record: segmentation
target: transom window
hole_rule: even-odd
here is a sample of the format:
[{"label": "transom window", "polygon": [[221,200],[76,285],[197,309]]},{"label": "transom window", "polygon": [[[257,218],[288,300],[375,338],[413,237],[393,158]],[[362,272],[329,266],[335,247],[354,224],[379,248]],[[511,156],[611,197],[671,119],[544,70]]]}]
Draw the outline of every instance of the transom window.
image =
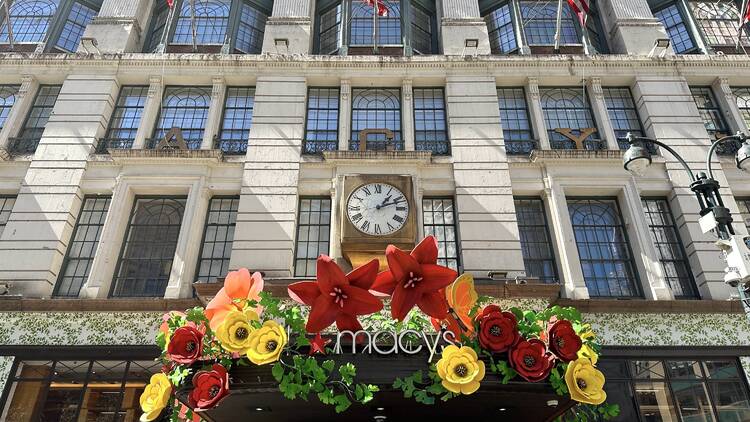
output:
[{"label": "transom window", "polygon": [[182,221],[185,210],[186,197],[167,198],[137,197],[135,201],[123,244],[122,250],[113,282],[111,295],[117,297],[163,297],[169,279]]},{"label": "transom window", "polygon": [[366,129],[389,129],[393,134],[394,140],[387,140],[385,134],[372,134],[367,137],[367,149],[389,149],[404,150],[404,145],[402,140],[401,125],[401,105],[400,90],[396,88],[391,89],[385,88],[358,88],[352,90],[352,120],[350,150],[360,150],[359,132]]},{"label": "transom window", "polygon": [[413,88],[413,95],[414,120],[415,128],[415,149],[418,151],[431,151],[433,155],[446,155],[450,153],[450,143],[448,136],[446,121],[446,111],[444,93],[443,88]]},{"label": "transom window", "polygon": [[62,266],[59,275],[53,296],[70,297],[78,297],[81,288],[88,278],[90,268],[95,256],[101,234],[111,201],[110,197],[89,196],[85,198]]},{"label": "transom window", "polygon": [[525,269],[527,276],[539,278],[543,283],[555,283],[559,281],[551,239],[543,202],[540,198],[516,198],[514,202]]},{"label": "transom window", "polygon": [[10,217],[11,212],[16,200],[16,196],[6,195],[0,195],[0,236],[2,236],[3,231]]},{"label": "transom window", "polygon": [[568,198],[567,203],[585,281],[590,297],[629,297],[640,296],[637,274],[627,235],[616,199]]},{"label": "transom window", "polygon": [[691,86],[690,90],[706,129],[710,136],[717,137],[728,135],[729,131],[728,127],[711,88],[709,87],[699,87]]},{"label": "transom window", "polygon": [[248,147],[249,137],[252,121],[254,106],[255,88],[247,88],[231,87],[227,89],[222,127],[218,137],[218,143],[217,148],[221,150],[226,154],[245,154]]},{"label": "transom window", "polygon": [[228,274],[239,203],[239,196],[232,197],[214,197],[210,199],[198,266],[198,273],[196,278],[198,282],[212,282]]},{"label": "transom window", "polygon": [[167,134],[173,128],[179,128],[186,144],[189,149],[200,149],[203,139],[211,98],[209,87],[166,87],[164,94],[160,114],[154,134],[154,138],[150,140],[149,147],[154,148]]},{"label": "transom window", "polygon": [[672,213],[667,200],[663,198],[642,198],[642,206],[650,231],[651,239],[655,246],[663,269],[665,278],[673,293],[676,298],[687,299],[697,298],[698,294],[686,254]]},{"label": "transom window", "polygon": [[[727,53],[731,53],[735,52],[738,34],[739,6],[732,1],[690,1],[689,4],[698,27],[708,45],[719,50]],[[740,40],[742,45],[746,46],[750,46],[750,40],[744,32]]]},{"label": "transom window", "polygon": [[458,271],[460,264],[460,259],[458,251],[458,238],[457,233],[454,202],[452,198],[424,198],[422,203],[423,213],[423,227],[425,236],[434,235],[438,243],[438,265],[447,266]]},{"label": "transom window", "polygon": [[666,5],[661,8],[654,11],[654,15],[664,26],[670,39],[673,51],[679,54],[690,53],[694,51],[696,47],[690,31],[687,27],[681,10],[676,3],[671,3]]},{"label": "transom window", "polygon": [[4,420],[15,421],[138,421],[142,412],[139,399],[152,374],[159,372],[162,364],[148,356],[143,356],[143,360],[31,360],[17,361],[7,381],[11,383],[8,396],[4,404]]},{"label": "transom window", "polygon": [[295,277],[314,277],[316,273],[316,259],[321,254],[329,254],[331,214],[331,198],[301,197],[299,201],[297,228],[295,260]]},{"label": "transom window", "polygon": [[97,14],[101,5],[101,0],[15,0],[10,5],[10,32],[6,22],[5,9],[0,7],[0,44],[7,44],[20,51],[33,51],[36,44],[47,43],[46,51],[57,50],[63,52],[75,52],[86,27]]},{"label": "transom window", "polygon": [[198,51],[213,52],[225,51],[224,52],[260,54],[266,22],[271,13],[272,0],[175,0],[174,5],[176,11],[171,28],[168,20],[169,10],[166,2],[157,2],[150,34],[150,38],[145,47],[145,51],[156,51],[161,43],[167,45],[167,51],[182,52],[191,51],[194,44]]},{"label": "transom window", "polygon": [[141,122],[141,118],[147,97],[148,90],[148,86],[125,86],[121,88],[119,97],[114,109],[112,115],[107,133],[104,139],[100,141],[98,150],[102,153],[106,152],[107,148],[114,148],[127,149],[131,148]]},{"label": "transom window", "polygon": [[15,102],[17,94],[18,94],[19,86],[15,85],[0,85],[0,128],[1,130]]},{"label": "transom window", "polygon": [[22,154],[35,152],[49,118],[50,117],[58,96],[61,89],[61,85],[41,85],[35,98],[34,103],[29,111],[22,129],[17,139],[11,141],[11,152]]},{"label": "transom window", "polygon": [[[540,97],[550,142],[553,149],[575,149],[579,147],[574,141],[559,132],[565,129],[571,129],[574,136],[581,136],[581,132],[586,129],[597,128],[584,87],[575,88],[540,88]],[[603,144],[594,131],[591,135],[586,137],[582,144],[585,149],[603,149]]]},{"label": "transom window", "polygon": [[738,205],[741,217],[744,223],[750,232],[750,198],[737,198],[736,201]]},{"label": "transom window", "polygon": [[512,52],[517,49],[517,42],[514,28],[510,3],[500,4],[486,15],[484,19],[487,23],[489,37],[491,50],[492,54],[504,54]]},{"label": "transom window", "polygon": [[339,88],[308,88],[306,126],[303,148],[305,154],[315,154],[324,151],[338,150],[339,107]]},{"label": "transom window", "polygon": [[672,358],[664,359],[643,357],[626,359],[608,358],[600,360],[598,367],[604,374],[607,380],[604,388],[607,393],[608,402],[619,405],[621,411],[618,420],[629,421],[700,421],[704,422],[725,421],[742,421],[750,419],[750,405],[748,392],[743,373],[736,358],[713,357],[701,359],[689,358]]},{"label": "transom window", "polygon": [[508,154],[528,154],[536,147],[536,143],[533,138],[525,94],[523,88],[497,88],[498,103],[500,115],[500,122],[502,127],[505,147]]},{"label": "transom window", "polygon": [[627,149],[629,145],[625,139],[628,132],[636,136],[644,136],[639,116],[629,88],[613,88],[609,87],[603,89],[604,96],[609,118],[621,149]]},{"label": "transom window", "polygon": [[[529,45],[555,45],[556,24],[558,4],[553,2],[545,1],[521,1],[520,4],[521,15],[523,20],[523,26],[527,41]],[[575,17],[567,3],[563,3],[563,8],[560,35],[560,45],[577,44],[581,44],[582,40],[578,33],[578,25]]]}]

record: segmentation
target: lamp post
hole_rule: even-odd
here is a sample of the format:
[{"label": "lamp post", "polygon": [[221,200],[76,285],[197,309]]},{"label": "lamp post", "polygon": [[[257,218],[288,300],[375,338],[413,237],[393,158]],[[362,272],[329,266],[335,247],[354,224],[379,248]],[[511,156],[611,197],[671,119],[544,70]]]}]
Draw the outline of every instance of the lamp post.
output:
[{"label": "lamp post", "polygon": [[695,194],[700,206],[700,223],[704,233],[715,229],[719,240],[716,244],[723,253],[728,265],[725,271],[725,282],[737,289],[747,317],[750,321],[750,236],[737,236],[732,227],[732,217],[729,209],[725,207],[719,192],[720,186],[713,173],[712,157],[717,147],[730,140],[738,141],[742,143],[735,157],[737,168],[750,173],[750,139],[740,131],[736,135],[726,136],[714,142],[707,154],[706,163],[707,173],[702,171],[696,174],[679,154],[669,146],[655,139],[635,136],[629,132],[626,137],[629,147],[623,155],[623,164],[625,169],[637,175],[641,176],[652,162],[651,154],[644,145],[648,143],[657,145],[667,151],[677,159],[691,178],[690,190]]}]

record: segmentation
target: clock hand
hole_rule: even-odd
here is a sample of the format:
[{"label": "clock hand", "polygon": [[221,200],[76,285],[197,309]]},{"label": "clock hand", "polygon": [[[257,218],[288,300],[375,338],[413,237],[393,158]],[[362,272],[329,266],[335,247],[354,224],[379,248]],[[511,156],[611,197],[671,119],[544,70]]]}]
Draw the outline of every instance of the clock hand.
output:
[{"label": "clock hand", "polygon": [[388,195],[383,201],[381,204],[376,206],[376,209],[379,209],[385,206],[388,201],[389,201],[392,196],[393,195]]}]

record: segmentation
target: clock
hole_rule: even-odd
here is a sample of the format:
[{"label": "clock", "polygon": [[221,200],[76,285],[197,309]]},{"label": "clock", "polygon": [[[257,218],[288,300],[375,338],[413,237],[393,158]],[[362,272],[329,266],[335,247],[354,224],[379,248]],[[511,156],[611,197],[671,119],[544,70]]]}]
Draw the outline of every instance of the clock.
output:
[{"label": "clock", "polygon": [[406,195],[397,187],[387,183],[374,182],[359,186],[350,194],[346,202],[346,214],[349,221],[359,232],[372,236],[388,236],[402,229],[406,223],[410,212],[410,207]]}]

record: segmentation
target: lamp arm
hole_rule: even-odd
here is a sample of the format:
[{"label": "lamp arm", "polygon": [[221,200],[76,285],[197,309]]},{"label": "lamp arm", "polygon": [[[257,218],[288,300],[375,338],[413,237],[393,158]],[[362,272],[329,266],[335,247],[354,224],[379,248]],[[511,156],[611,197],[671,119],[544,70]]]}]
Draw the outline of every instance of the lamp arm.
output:
[{"label": "lamp arm", "polygon": [[728,140],[738,140],[741,142],[745,140],[746,138],[742,132],[737,132],[737,134],[723,137],[714,142],[709,149],[706,161],[706,166],[708,173],[709,178],[714,179],[712,161],[712,157],[717,147],[724,142]]},{"label": "lamp arm", "polygon": [[639,141],[652,143],[670,152],[680,163],[691,177],[691,181],[697,180],[692,170],[682,157],[671,147],[655,139],[648,138],[630,135],[626,138],[629,144],[631,144],[636,141]]}]

